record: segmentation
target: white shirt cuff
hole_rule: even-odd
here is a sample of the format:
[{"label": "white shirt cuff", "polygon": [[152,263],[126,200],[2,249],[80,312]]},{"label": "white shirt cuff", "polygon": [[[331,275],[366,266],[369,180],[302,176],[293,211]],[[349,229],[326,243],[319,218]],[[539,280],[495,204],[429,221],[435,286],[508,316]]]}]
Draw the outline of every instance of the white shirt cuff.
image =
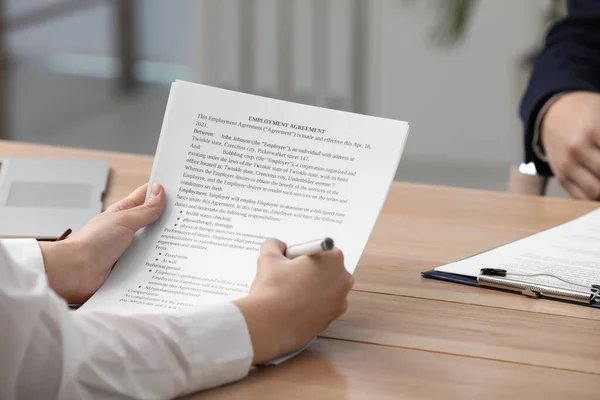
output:
[{"label": "white shirt cuff", "polygon": [[[181,343],[181,347],[190,363],[190,382],[203,382],[202,386],[217,386],[222,384],[239,380],[247,376],[253,361],[253,348],[249,332],[244,318],[240,310],[232,303],[222,303],[197,310],[200,318],[194,318],[195,311],[191,311],[189,315],[177,318],[177,322],[186,333]],[[203,385],[209,381],[210,385]]]},{"label": "white shirt cuff", "polygon": [[0,239],[0,246],[4,249],[3,253],[9,258],[10,262],[18,268],[27,269],[34,269],[35,271],[45,273],[43,258],[38,242],[34,239]]},{"label": "white shirt cuff", "polygon": [[549,99],[543,106],[538,113],[535,123],[534,128],[534,132],[532,142],[532,147],[533,151],[538,158],[539,159],[547,163],[548,161],[547,157],[542,147],[541,140],[541,125],[544,117],[550,107],[561,97],[566,93],[562,92],[556,94]]}]

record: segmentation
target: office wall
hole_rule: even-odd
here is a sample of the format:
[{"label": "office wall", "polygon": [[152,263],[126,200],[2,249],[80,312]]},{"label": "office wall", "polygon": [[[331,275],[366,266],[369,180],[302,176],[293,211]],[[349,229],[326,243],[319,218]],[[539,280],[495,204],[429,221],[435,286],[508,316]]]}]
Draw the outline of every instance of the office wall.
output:
[{"label": "office wall", "polygon": [[[358,94],[368,99],[364,112],[376,115],[407,120],[411,123],[411,133],[405,153],[405,161],[413,165],[447,165],[458,164],[469,166],[491,165],[504,171],[519,160],[522,152],[520,123],[517,116],[517,108],[525,74],[520,61],[539,39],[541,18],[546,1],[484,0],[477,10],[472,28],[464,42],[453,48],[441,48],[432,43],[430,36],[436,22],[436,13],[429,6],[434,2],[408,2],[400,0],[374,0],[367,3],[368,37],[362,54],[369,58],[365,67],[366,92]],[[226,27],[227,32],[197,26],[196,35],[205,46],[196,62],[198,79],[214,84],[235,87],[245,87],[239,69],[250,61],[239,62],[239,32],[228,28],[226,21],[236,20],[243,11],[236,0],[221,1],[218,13],[210,0],[196,2],[196,15],[209,14],[208,24],[215,20],[217,26]],[[348,0],[329,0],[328,18],[329,46],[332,55],[328,61],[326,93],[339,106],[339,98],[351,98],[353,81],[351,47],[353,22],[351,11],[357,2]],[[321,2],[293,2],[293,15],[292,88],[297,100],[318,98],[324,87],[311,72],[316,55],[312,54],[315,34],[322,30],[315,22],[315,15],[308,8],[323,7]],[[258,43],[253,60],[258,60],[254,78],[255,92],[275,92],[276,96],[286,96],[278,79],[278,66],[282,61],[277,48],[277,19],[281,16],[274,10],[278,0],[253,0],[255,33]],[[327,101],[316,101],[327,107]],[[222,42],[215,46],[214,40]]]},{"label": "office wall", "polygon": [[[83,11],[79,11],[68,17],[63,17],[32,27],[13,32],[10,36],[10,46],[19,54],[48,54],[75,53],[104,56],[112,54],[115,29],[112,2],[107,0]],[[138,8],[138,33],[140,58],[162,62],[187,64],[191,62],[194,49],[193,33],[194,29],[194,15],[189,12],[193,5],[194,0],[137,0]],[[64,0],[7,0],[7,14],[12,18],[23,14]]]},{"label": "office wall", "polygon": [[[428,39],[435,20],[435,13],[427,5],[434,3],[397,0],[368,0],[369,30],[367,72],[367,113],[408,120],[412,127],[404,160],[415,165],[436,163],[440,165],[463,164],[472,165],[493,164],[501,168],[520,159],[520,127],[516,113],[521,88],[518,61],[537,39],[540,18],[545,0],[484,0],[478,10],[473,28],[463,44],[452,49],[437,49]],[[179,64],[193,64],[199,72],[205,55],[202,49],[202,19],[198,5],[203,1],[183,0],[139,0],[139,33],[142,58]],[[111,55],[111,10],[108,3],[66,19],[18,32],[11,36],[11,46],[18,53],[78,53],[100,55]],[[353,0],[331,0],[332,7],[330,29],[332,33],[329,49],[335,54],[328,76],[328,90],[315,84],[315,76],[309,70],[309,66],[295,68],[301,71],[296,82],[301,92],[310,93],[311,85],[318,86],[321,104],[327,105],[326,97],[331,97],[335,103],[346,95],[350,87],[351,69],[345,68],[353,62],[348,58],[351,47],[347,14]],[[256,80],[267,84],[277,70],[268,67],[266,49],[276,34],[264,21],[268,14],[257,13],[255,21],[265,40],[254,56],[259,63]],[[313,16],[306,4],[320,2],[292,1],[296,9],[294,31],[296,35],[306,34],[307,40],[299,52],[308,49],[315,33],[297,28]],[[15,15],[57,0],[8,1],[9,14]],[[254,0],[269,8],[281,0]],[[236,75],[236,67],[229,63],[229,74]],[[231,25],[222,25],[223,29],[233,29]],[[219,0],[230,4],[234,0]]]},{"label": "office wall", "polygon": [[394,0],[384,0],[382,12],[382,59],[379,72],[381,92],[379,113],[384,116],[405,119],[411,122],[412,129],[408,144],[406,157],[417,162],[429,162],[433,160],[467,162],[477,165],[483,161],[500,165],[518,161],[521,153],[520,124],[517,117],[517,107],[522,88],[523,69],[519,68],[521,59],[537,41],[542,10],[547,1],[484,0],[477,11],[473,27],[464,43],[452,49],[440,49],[427,40],[436,16],[426,7],[406,7]]}]

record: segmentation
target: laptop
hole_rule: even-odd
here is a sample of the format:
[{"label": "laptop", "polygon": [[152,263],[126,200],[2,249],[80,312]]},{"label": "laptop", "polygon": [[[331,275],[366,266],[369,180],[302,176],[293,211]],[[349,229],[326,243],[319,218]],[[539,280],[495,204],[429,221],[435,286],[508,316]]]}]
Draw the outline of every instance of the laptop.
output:
[{"label": "laptop", "polygon": [[0,238],[34,238],[44,240],[55,240],[70,228],[74,233],[83,227],[89,220],[102,211],[102,201],[108,182],[110,167],[108,161],[96,159],[34,158],[17,157],[0,157]]}]

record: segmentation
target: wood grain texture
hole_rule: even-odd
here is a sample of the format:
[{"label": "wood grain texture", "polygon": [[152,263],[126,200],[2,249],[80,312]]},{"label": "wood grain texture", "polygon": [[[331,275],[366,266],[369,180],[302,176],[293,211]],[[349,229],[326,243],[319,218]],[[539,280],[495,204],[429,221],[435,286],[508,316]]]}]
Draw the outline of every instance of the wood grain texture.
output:
[{"label": "wood grain texture", "polygon": [[[290,399],[435,398],[477,399],[530,398],[559,399],[567,398],[596,399],[600,390],[600,310],[437,281],[421,278],[421,272],[510,242],[577,217],[598,207],[597,203],[401,183],[393,183],[385,206],[356,272],[355,290],[351,293],[349,311],[326,331],[306,353],[281,366],[252,372],[247,380],[198,395],[194,398]],[[153,157],[34,145],[0,141],[0,156],[103,157],[112,167],[110,186],[105,198],[105,207],[125,196],[148,179]]]},{"label": "wood grain texture", "polygon": [[599,203],[561,199],[536,197],[402,183],[395,183],[390,191],[386,204],[373,232],[366,250],[355,273],[357,290],[481,305],[600,320],[600,310],[551,301],[541,301],[511,294],[421,278],[419,273],[511,242],[578,217],[597,208]]},{"label": "wood grain texture", "polygon": [[349,311],[332,325],[322,336],[332,338],[459,355],[570,370],[600,375],[600,321],[587,319],[533,313],[529,312],[423,299],[368,293],[353,292],[349,297]]},{"label": "wood grain texture", "polygon": [[385,252],[376,252],[368,249],[363,256],[355,273],[356,281],[355,290],[368,292],[390,294],[425,299],[434,299],[453,302],[519,310],[558,315],[600,320],[600,310],[598,309],[548,300],[539,300],[504,292],[433,280],[421,277],[421,272],[432,269],[446,262],[428,260],[415,255],[398,255]]},{"label": "wood grain texture", "polygon": [[319,339],[304,354],[279,367],[252,371],[246,380],[189,397],[189,399],[255,399],[259,400],[282,399],[296,400],[307,399],[484,399],[492,400],[499,399],[597,399],[600,388],[600,378],[594,375],[464,357],[333,340]]}]

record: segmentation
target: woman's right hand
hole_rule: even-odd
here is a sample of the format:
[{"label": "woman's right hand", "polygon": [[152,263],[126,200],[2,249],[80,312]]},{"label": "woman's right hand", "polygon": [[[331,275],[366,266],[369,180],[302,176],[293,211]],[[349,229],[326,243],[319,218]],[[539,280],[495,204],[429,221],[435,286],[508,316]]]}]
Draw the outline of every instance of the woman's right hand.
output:
[{"label": "woman's right hand", "polygon": [[248,296],[234,302],[244,316],[248,327],[254,351],[254,364],[259,364],[302,348],[346,311],[348,305],[347,296],[354,283],[353,276],[344,268],[344,258],[340,249],[336,249],[311,256],[302,256],[290,261],[284,255],[286,244],[274,239],[268,239],[262,244],[258,261],[257,275]]}]

